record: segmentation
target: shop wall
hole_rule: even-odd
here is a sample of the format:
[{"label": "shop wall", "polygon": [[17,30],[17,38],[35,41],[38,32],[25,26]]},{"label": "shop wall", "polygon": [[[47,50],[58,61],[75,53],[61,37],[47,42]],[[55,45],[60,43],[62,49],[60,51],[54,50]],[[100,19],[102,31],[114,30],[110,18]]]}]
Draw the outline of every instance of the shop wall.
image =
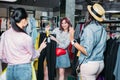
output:
[{"label": "shop wall", "polygon": [[56,11],[58,12],[53,12],[53,16],[60,16],[60,11]]},{"label": "shop wall", "polygon": [[0,8],[0,17],[7,17],[7,8]]}]

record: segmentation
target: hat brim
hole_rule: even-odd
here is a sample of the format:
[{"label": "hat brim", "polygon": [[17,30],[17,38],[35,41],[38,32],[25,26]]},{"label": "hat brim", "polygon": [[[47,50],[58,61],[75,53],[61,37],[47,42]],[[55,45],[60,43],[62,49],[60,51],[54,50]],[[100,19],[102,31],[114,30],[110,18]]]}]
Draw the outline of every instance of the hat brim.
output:
[{"label": "hat brim", "polygon": [[91,10],[91,7],[93,6],[88,5],[87,8],[89,12],[97,21],[102,22],[104,19],[95,15]]}]

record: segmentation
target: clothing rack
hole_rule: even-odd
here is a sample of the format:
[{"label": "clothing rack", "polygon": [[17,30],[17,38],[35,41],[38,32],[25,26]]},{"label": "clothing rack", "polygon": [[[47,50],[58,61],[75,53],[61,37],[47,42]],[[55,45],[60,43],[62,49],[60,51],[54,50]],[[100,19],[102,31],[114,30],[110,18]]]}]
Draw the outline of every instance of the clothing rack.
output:
[{"label": "clothing rack", "polygon": [[44,30],[40,30],[37,32],[42,33],[46,33],[46,31]]},{"label": "clothing rack", "polygon": [[9,17],[1,16],[0,17],[1,18],[7,18]]},{"label": "clothing rack", "polygon": [[[99,23],[120,23],[120,20],[106,20],[102,22]],[[81,24],[84,24],[86,22],[84,21],[81,21],[77,23]]]},{"label": "clothing rack", "polygon": [[116,32],[120,32],[120,30],[107,30],[105,31],[115,33]]},{"label": "clothing rack", "polygon": [[102,22],[100,23],[120,23],[120,20],[106,20]]}]

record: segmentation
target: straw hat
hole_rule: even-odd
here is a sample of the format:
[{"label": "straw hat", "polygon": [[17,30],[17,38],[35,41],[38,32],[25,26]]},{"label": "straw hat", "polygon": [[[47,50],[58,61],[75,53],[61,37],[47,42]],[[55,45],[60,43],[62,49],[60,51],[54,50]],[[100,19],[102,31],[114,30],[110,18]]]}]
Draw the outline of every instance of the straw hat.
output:
[{"label": "straw hat", "polygon": [[102,17],[105,13],[105,11],[101,5],[97,3],[96,2],[93,6],[89,5],[88,4],[87,8],[89,12],[97,21],[102,22],[104,19]]}]

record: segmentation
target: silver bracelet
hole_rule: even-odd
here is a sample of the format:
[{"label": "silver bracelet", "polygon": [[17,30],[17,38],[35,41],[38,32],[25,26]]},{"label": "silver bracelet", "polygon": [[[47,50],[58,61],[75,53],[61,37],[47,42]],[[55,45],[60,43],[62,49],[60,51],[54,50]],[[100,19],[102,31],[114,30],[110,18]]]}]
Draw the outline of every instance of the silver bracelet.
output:
[{"label": "silver bracelet", "polygon": [[78,41],[74,39],[75,40],[71,41],[72,46],[73,45]]}]

